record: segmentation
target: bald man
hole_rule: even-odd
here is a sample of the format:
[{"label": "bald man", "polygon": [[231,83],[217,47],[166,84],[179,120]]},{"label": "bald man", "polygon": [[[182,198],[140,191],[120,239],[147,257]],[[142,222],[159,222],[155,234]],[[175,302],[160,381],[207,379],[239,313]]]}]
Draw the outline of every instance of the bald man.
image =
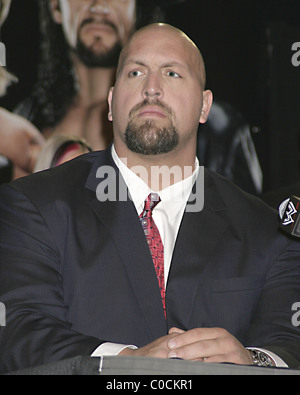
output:
[{"label": "bald man", "polygon": [[206,121],[212,101],[212,93],[205,89],[205,70],[202,57],[197,47],[184,33],[168,25],[156,24],[137,31],[124,49],[120,58],[116,83],[109,93],[109,120],[113,122],[114,144],[107,150],[88,154],[55,169],[28,177],[0,189],[0,300],[6,307],[7,323],[0,333],[1,372],[14,370],[80,355],[126,355],[168,358],[265,366],[299,367],[300,349],[297,330],[292,323],[292,306],[300,297],[300,245],[279,233],[276,214],[259,200],[242,192],[225,179],[199,166],[196,156],[196,139],[198,124]]}]

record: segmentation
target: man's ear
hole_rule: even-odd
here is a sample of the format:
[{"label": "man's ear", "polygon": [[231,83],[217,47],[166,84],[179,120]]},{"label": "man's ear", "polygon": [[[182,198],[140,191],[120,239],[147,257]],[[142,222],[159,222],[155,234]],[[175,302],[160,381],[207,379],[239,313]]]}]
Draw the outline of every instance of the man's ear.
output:
[{"label": "man's ear", "polygon": [[109,121],[113,121],[112,108],[112,104],[114,88],[115,87],[111,87],[109,91],[108,98],[109,109],[108,118]]},{"label": "man's ear", "polygon": [[213,100],[213,95],[211,91],[209,90],[207,90],[203,92],[203,103],[201,115],[199,122],[200,123],[204,123],[207,121],[208,117],[211,107]]},{"label": "man's ear", "polygon": [[53,19],[56,23],[61,24],[62,22],[62,16],[60,7],[59,0],[49,0],[49,5],[51,14]]}]

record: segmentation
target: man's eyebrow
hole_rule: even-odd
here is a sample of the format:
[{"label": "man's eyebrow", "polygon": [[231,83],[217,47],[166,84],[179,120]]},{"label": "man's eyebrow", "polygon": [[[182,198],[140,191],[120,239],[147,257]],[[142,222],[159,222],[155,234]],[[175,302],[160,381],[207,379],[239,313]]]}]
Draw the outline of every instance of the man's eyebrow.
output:
[{"label": "man's eyebrow", "polygon": [[141,61],[133,59],[128,59],[130,60],[125,61],[124,66],[131,65],[131,64],[136,65],[147,67],[147,65]]},{"label": "man's eyebrow", "polygon": [[[164,63],[160,66],[160,68],[179,67],[184,68],[188,68],[188,66],[184,64],[177,61],[172,61]],[[124,64],[124,66],[131,65],[131,64],[145,67],[149,67],[144,62],[136,59],[128,59]]]},{"label": "man's eyebrow", "polygon": [[177,61],[171,61],[173,62],[169,62],[162,64],[161,68],[179,67],[186,68],[188,67],[184,64]]}]

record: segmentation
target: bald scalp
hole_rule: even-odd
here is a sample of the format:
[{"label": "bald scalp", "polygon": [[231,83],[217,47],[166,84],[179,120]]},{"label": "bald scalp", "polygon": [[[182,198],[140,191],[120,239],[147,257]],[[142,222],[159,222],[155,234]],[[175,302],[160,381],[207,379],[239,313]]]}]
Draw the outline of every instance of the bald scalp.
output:
[{"label": "bald scalp", "polygon": [[179,29],[173,26],[167,24],[159,23],[148,25],[135,32],[128,41],[124,47],[120,55],[117,69],[116,78],[118,78],[123,68],[130,51],[135,45],[142,36],[151,37],[151,35],[158,34],[165,35],[166,33],[175,37],[173,38],[182,42],[190,52],[195,59],[195,67],[199,77],[200,84],[203,90],[205,89],[206,81],[206,73],[204,61],[202,55],[200,51],[194,42],[183,32]]}]

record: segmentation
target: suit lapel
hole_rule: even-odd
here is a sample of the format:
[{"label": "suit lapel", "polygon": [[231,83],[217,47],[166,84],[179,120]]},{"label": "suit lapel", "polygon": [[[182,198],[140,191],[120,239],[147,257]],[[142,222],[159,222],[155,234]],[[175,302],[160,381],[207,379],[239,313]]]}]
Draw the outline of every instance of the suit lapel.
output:
[{"label": "suit lapel", "polygon": [[167,298],[168,326],[176,326],[183,329],[188,329],[186,327],[193,309],[195,298],[201,275],[224,232],[227,227],[227,223],[223,220],[220,214],[226,208],[216,188],[212,185],[213,181],[206,174],[205,185],[205,197],[203,210],[199,212],[185,212],[178,235],[174,251],[167,287]]},{"label": "suit lapel", "polygon": [[[121,260],[128,274],[128,277],[138,302],[147,322],[154,340],[166,334],[166,324],[163,311],[158,283],[150,252],[135,208],[130,198],[126,199],[127,189],[124,181],[110,156],[107,162],[106,167],[110,174],[110,179],[104,181],[108,187],[111,187],[114,192],[104,191],[105,188],[99,188],[100,183],[105,179],[99,177],[99,171],[97,176],[97,172],[100,167],[99,163],[94,165],[89,177],[86,187],[93,190],[97,191],[98,196],[93,199],[90,204],[93,210],[99,219],[105,226],[109,233],[119,254]],[[106,196],[110,195],[110,200],[105,200]],[[119,198],[121,190],[121,202]],[[115,200],[113,197],[115,192]]]}]

